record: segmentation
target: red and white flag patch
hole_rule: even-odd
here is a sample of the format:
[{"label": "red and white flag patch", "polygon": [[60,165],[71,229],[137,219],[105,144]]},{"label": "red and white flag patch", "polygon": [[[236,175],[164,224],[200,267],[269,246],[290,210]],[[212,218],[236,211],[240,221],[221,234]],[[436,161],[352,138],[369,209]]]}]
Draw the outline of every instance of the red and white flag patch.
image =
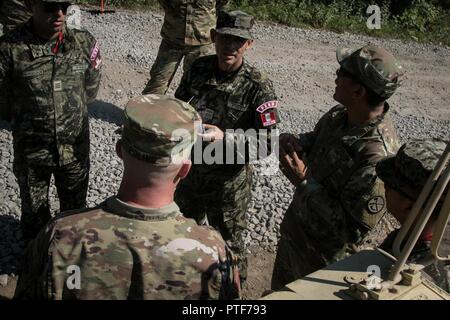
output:
[{"label": "red and white flag patch", "polygon": [[267,112],[269,113],[261,114],[261,118],[263,126],[269,126],[277,123],[276,118],[275,112]]},{"label": "red and white flag patch", "polygon": [[97,41],[96,41],[93,48],[92,49],[90,55],[90,59],[91,65],[94,69],[98,70],[101,64],[102,60],[100,53],[100,49]]},{"label": "red and white flag patch", "polygon": [[278,102],[279,101],[274,100],[266,102],[259,106],[256,110],[260,113],[266,112],[265,111],[270,109],[274,109],[278,107]]}]

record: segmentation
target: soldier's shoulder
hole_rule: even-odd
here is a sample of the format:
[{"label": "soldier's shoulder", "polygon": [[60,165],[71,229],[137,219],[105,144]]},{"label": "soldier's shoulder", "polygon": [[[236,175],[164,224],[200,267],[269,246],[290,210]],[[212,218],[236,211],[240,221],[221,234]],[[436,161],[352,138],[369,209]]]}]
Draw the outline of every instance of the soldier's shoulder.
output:
[{"label": "soldier's shoulder", "polygon": [[211,55],[201,56],[194,61],[191,66],[191,70],[194,70],[194,65],[195,67],[196,72],[198,68],[203,69],[209,69],[214,67],[216,56],[217,55],[213,54]]},{"label": "soldier's shoulder", "polygon": [[93,220],[97,220],[104,215],[108,213],[103,210],[103,204],[92,208],[87,208],[71,210],[65,211],[57,214],[52,219],[49,224],[62,228],[66,226],[74,226],[79,225],[77,226],[85,225],[88,221]]},{"label": "soldier's shoulder", "polygon": [[246,61],[245,60],[244,66],[245,70],[244,75],[251,81],[262,86],[272,86],[272,82],[268,76],[268,75],[260,71],[257,67],[250,63]]},{"label": "soldier's shoulder", "polygon": [[22,25],[11,31],[6,33],[2,36],[0,38],[0,44],[2,47],[7,46],[12,46],[17,44],[21,44],[31,39],[31,34],[29,31],[29,27],[30,29],[29,23],[26,23]]},{"label": "soldier's shoulder", "polygon": [[68,29],[71,34],[78,44],[80,44],[83,49],[86,50],[91,50],[93,46],[98,45],[97,42],[96,38],[87,30],[83,28],[78,29],[72,28],[74,29]]}]

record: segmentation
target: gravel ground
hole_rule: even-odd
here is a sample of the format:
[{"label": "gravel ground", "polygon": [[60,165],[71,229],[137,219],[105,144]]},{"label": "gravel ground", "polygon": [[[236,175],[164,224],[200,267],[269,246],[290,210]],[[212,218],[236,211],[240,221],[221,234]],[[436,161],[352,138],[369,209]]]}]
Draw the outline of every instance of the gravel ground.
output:
[{"label": "gravel ground", "polygon": [[[435,137],[447,140],[450,136],[450,111],[448,107],[450,95],[450,48],[391,40],[383,40],[348,34],[339,34],[323,31],[301,29],[275,25],[258,23],[254,29],[255,45],[248,55],[248,60],[270,76],[282,104],[280,113],[283,121],[280,125],[280,132],[302,132],[311,130],[320,116],[336,103],[331,99],[334,88],[334,73],[337,68],[334,51],[337,46],[349,46],[354,47],[370,42],[387,47],[398,57],[407,72],[407,80],[390,101],[392,108],[391,114],[403,141],[415,138]],[[89,206],[94,206],[117,191],[122,173],[122,168],[113,148],[118,137],[114,132],[122,121],[122,108],[129,98],[140,93],[146,82],[149,69],[155,58],[160,41],[159,33],[162,21],[161,14],[149,12],[118,11],[114,14],[94,15],[83,9],[82,23],[100,41],[104,65],[102,82],[98,100],[90,106],[91,146],[91,172],[87,202]],[[255,165],[253,197],[248,213],[249,229],[246,235],[248,252],[261,250],[273,255],[279,235],[279,225],[293,195],[293,186],[278,172],[267,176],[267,169],[276,168],[275,158],[270,158]],[[18,222],[20,218],[20,205],[17,182],[12,172],[12,140],[8,124],[0,121],[0,200],[0,235],[0,274],[17,273],[23,248]],[[378,244],[387,233],[397,226],[396,220],[388,216],[366,241],[366,245]],[[50,191],[52,211],[57,211],[58,205],[53,184]],[[179,71],[168,94],[173,93],[180,79]],[[445,241],[448,248],[449,243],[448,236]]]}]

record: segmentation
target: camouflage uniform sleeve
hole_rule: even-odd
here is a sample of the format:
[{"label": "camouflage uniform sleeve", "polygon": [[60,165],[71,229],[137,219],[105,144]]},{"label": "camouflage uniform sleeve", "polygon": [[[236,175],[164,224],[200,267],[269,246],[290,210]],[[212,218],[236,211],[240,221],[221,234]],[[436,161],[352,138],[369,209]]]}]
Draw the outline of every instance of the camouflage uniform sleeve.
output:
[{"label": "camouflage uniform sleeve", "polygon": [[[308,212],[308,228],[312,229],[316,228],[321,232],[330,233],[328,234],[336,233],[337,238],[342,239],[343,236],[341,226],[335,225],[335,221],[346,221],[347,224],[355,223],[364,232],[368,231],[376,225],[382,217],[386,211],[384,191],[384,185],[377,176],[375,170],[375,164],[366,158],[360,161],[360,165],[355,169],[343,187],[339,195],[330,194],[325,187],[310,177],[298,186],[296,192],[300,197],[299,201],[301,208],[298,208],[297,212]],[[362,239],[363,234],[349,234],[346,240],[355,243]]]},{"label": "camouflage uniform sleeve", "polygon": [[[0,89],[1,87],[0,94],[0,120],[11,121],[11,108],[10,97],[8,93],[13,92],[9,89],[12,82],[10,78],[11,68],[11,62],[9,57],[8,50],[6,45],[1,45],[0,50]],[[2,41],[2,38],[0,38],[0,41]]]},{"label": "camouflage uniform sleeve", "polygon": [[52,285],[48,282],[49,278],[48,275],[50,271],[50,260],[48,252],[53,236],[53,225],[50,224],[47,228],[43,228],[35,239],[28,245],[25,256],[25,261],[22,272],[19,278],[14,297],[14,299],[27,300],[38,300],[49,299],[49,287]]},{"label": "camouflage uniform sleeve", "polygon": [[230,249],[225,245],[225,250],[223,255],[219,255],[220,262],[210,270],[203,276],[208,279],[207,284],[208,300],[227,300],[240,299],[240,280],[238,267],[236,258]]},{"label": "camouflage uniform sleeve", "polygon": [[88,52],[89,67],[85,74],[85,87],[87,99],[87,104],[93,103],[98,93],[101,77],[102,58],[101,56],[99,44],[97,40],[89,33],[86,33],[87,36]]},{"label": "camouflage uniform sleeve", "polygon": [[254,122],[252,127],[256,130],[256,141],[252,141],[253,137],[243,134],[226,132],[225,137],[227,139],[227,143],[234,142],[234,150],[239,150],[239,146],[245,144],[246,148],[245,161],[262,159],[271,154],[272,150],[272,132],[280,121],[278,110],[279,102],[273,88],[272,82],[268,79],[262,79],[259,83],[254,96],[252,104],[253,120]]}]

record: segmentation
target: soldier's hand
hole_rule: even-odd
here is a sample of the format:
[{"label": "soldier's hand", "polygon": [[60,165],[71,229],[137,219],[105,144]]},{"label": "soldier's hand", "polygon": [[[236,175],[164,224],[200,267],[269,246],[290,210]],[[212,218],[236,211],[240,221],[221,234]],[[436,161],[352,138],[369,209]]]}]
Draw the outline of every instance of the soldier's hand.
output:
[{"label": "soldier's hand", "polygon": [[280,150],[280,152],[290,153],[293,151],[295,151],[300,159],[302,159],[303,151],[303,149],[298,139],[295,135],[288,133],[282,133],[279,138]]},{"label": "soldier's hand", "polygon": [[296,186],[302,182],[306,178],[306,174],[307,168],[302,159],[298,155],[294,147],[290,143],[286,143],[285,148],[280,148],[280,168],[285,176],[289,179],[290,182]]},{"label": "soldier's hand", "polygon": [[219,128],[217,126],[208,124],[204,124],[205,132],[205,133],[198,135],[202,137],[203,141],[212,142],[216,141],[217,140],[223,140],[224,136],[224,132]]}]

